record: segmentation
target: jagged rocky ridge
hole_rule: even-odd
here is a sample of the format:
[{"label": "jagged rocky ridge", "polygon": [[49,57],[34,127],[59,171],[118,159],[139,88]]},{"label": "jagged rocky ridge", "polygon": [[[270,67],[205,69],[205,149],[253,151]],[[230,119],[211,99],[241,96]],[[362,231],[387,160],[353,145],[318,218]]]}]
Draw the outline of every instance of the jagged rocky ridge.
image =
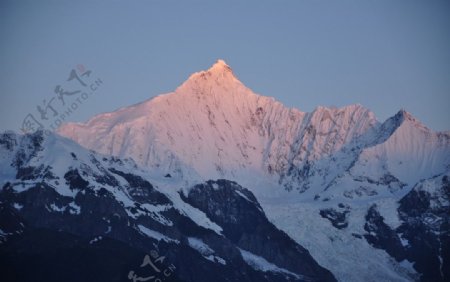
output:
[{"label": "jagged rocky ridge", "polygon": [[[318,264],[305,249],[269,222],[257,200],[250,191],[231,181],[225,180],[209,181],[181,189],[183,180],[156,170],[150,172],[141,169],[130,159],[124,160],[91,152],[64,138],[38,132],[31,135],[22,136],[11,133],[0,134],[0,154],[2,170],[2,186],[0,194],[0,262],[3,266],[2,280],[10,281],[129,281],[136,277],[152,277],[166,281],[335,281],[333,275]],[[142,267],[146,254],[156,268],[152,268],[149,264]]]}]

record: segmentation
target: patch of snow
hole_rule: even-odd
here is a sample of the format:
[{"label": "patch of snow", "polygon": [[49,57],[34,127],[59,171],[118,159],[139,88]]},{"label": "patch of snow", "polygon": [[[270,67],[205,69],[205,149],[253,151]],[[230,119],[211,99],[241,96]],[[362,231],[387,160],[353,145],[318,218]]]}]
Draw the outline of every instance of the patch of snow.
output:
[{"label": "patch of snow", "polygon": [[399,236],[401,243],[404,247],[408,247],[409,246],[409,242],[405,237],[404,239],[403,234],[399,234]]},{"label": "patch of snow", "polygon": [[89,242],[90,245],[91,243],[91,245],[97,242],[98,242],[103,239],[102,236],[97,236],[99,237],[96,237]]},{"label": "patch of snow", "polygon": [[75,215],[81,214],[80,213],[81,208],[73,202],[70,202],[68,206],[64,206],[60,207],[54,203],[50,204],[50,210],[47,206],[47,210],[52,211],[60,212],[62,213],[68,210],[70,214]]},{"label": "patch of snow", "polygon": [[146,227],[142,225],[138,225],[139,230],[146,235],[151,238],[155,239],[159,241],[163,240],[167,242],[173,242],[177,244],[179,244],[179,241],[168,237],[156,231],[149,229]]},{"label": "patch of snow", "polygon": [[[182,200],[177,189],[173,189],[174,185],[173,183],[165,184],[161,183],[160,191],[163,191],[169,198],[172,202],[174,206],[173,207],[178,210],[181,214],[185,215],[195,222],[199,226],[212,230],[218,234],[222,236],[223,229],[221,227],[211,220],[208,217],[205,213],[198,209],[188,204]],[[183,185],[182,187],[187,187]]]},{"label": "patch of snow", "polygon": [[66,206],[60,207],[58,207],[55,203],[51,203],[53,204],[50,204],[50,208],[54,211],[63,213],[61,212],[64,212],[66,210]]},{"label": "patch of snow", "polygon": [[66,184],[65,179],[61,181],[60,180],[58,185],[54,184],[51,185],[51,186],[56,192],[62,196],[68,197],[75,198],[75,197],[79,191],[75,189],[72,189]]},{"label": "patch of snow", "polygon": [[202,254],[206,254],[205,255],[214,253],[214,250],[212,249],[200,239],[192,237],[189,237],[188,240],[189,246],[190,246],[195,249]]},{"label": "patch of snow", "polygon": [[396,198],[392,197],[390,198],[381,199],[376,202],[377,206],[377,210],[384,219],[384,221],[391,229],[395,229],[399,227],[402,223],[402,222],[399,217],[398,212],[397,210],[399,205]]},{"label": "patch of snow", "polygon": [[235,190],[236,193],[243,198],[248,201],[252,203],[253,203],[248,197],[238,190]]},{"label": "patch of snow", "polygon": [[200,239],[192,237],[188,237],[188,242],[189,246],[196,250],[205,258],[213,262],[217,262],[223,265],[226,265],[226,261],[222,258],[218,256],[212,255],[216,252],[212,249]]},{"label": "patch of snow", "polygon": [[24,192],[28,190],[36,185],[37,184],[29,181],[25,181],[23,182],[19,182],[14,184],[13,187],[14,191],[16,191],[18,193]]},{"label": "patch of snow", "polygon": [[153,205],[145,203],[140,206],[143,210],[138,210],[138,212],[134,214],[127,210],[127,212],[131,217],[136,218],[143,215],[145,216],[149,216],[156,221],[157,221],[163,225],[169,226],[173,226],[173,222],[168,219],[160,213],[168,210],[173,207],[171,206],[173,205]]},{"label": "patch of snow", "polygon": [[69,204],[70,210],[68,211],[72,214],[76,214],[79,215],[81,212],[81,207],[75,204],[75,202],[70,202]]},{"label": "patch of snow", "polygon": [[283,268],[281,268],[272,263],[268,262],[267,260],[260,256],[258,256],[250,252],[246,251],[242,249],[239,249],[243,258],[246,263],[256,270],[266,272],[268,271],[281,273],[286,275],[293,276],[298,279],[302,279],[302,276],[287,270]]}]

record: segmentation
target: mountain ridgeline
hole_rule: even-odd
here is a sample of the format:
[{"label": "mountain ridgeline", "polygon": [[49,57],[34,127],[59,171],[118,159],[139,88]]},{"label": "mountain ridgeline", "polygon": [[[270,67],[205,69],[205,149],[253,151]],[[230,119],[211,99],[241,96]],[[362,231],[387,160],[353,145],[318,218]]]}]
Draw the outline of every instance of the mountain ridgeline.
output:
[{"label": "mountain ridgeline", "polygon": [[[345,172],[359,168],[360,159],[380,159],[388,164],[390,169],[399,171],[401,175],[413,171],[400,181],[413,183],[428,176],[430,171],[444,172],[450,160],[448,152],[450,138],[448,133],[435,133],[424,126],[403,109],[384,123],[378,122],[372,112],[360,105],[353,105],[338,109],[319,107],[311,113],[305,113],[293,108],[288,108],[272,98],[255,94],[238,80],[229,66],[219,59],[209,70],[195,73],[172,93],[161,95],[133,106],[122,108],[117,111],[96,116],[85,123],[69,123],[60,127],[58,133],[75,141],[85,147],[105,154],[133,158],[138,164],[150,168],[165,168],[169,173],[190,176],[195,174],[204,179],[226,178],[246,182],[250,173],[271,178],[289,189],[305,191],[313,186],[325,187]],[[396,159],[407,155],[416,161],[399,164],[391,163],[391,158]],[[395,149],[390,143],[395,143]]]}]

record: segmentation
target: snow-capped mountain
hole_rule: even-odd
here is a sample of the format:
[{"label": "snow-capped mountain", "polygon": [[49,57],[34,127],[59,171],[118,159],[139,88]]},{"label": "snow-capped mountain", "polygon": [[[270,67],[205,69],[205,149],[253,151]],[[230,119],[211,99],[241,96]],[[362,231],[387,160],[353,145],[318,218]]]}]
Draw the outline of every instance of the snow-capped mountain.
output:
[{"label": "snow-capped mountain", "polygon": [[69,123],[59,128],[58,132],[84,146],[102,153],[122,157],[132,157],[138,164],[151,168],[163,168],[170,174],[197,175],[205,179],[225,178],[246,182],[250,173],[268,177],[290,189],[305,191],[312,187],[326,187],[335,179],[348,171],[358,176],[378,179],[387,173],[396,176],[400,182],[412,184],[437,172],[444,172],[450,162],[449,133],[435,133],[418,122],[408,113],[402,110],[392,118],[380,125],[373,113],[360,105],[353,105],[339,109],[319,107],[311,114],[288,108],[271,98],[255,94],[238,80],[229,66],[219,59],[209,70],[195,73],[172,93],[161,95],[133,106],[122,108],[117,111],[96,116],[85,123]]},{"label": "snow-capped mountain", "polygon": [[184,180],[163,174],[158,169],[151,172],[141,169],[130,159],[120,159],[88,151],[72,141],[52,134],[46,136],[42,131],[23,136],[12,133],[0,134],[0,159],[3,173],[1,181],[0,200],[0,261],[2,265],[1,281],[152,281],[243,281],[335,281],[333,275],[314,261],[309,252],[269,222],[257,200],[251,192],[234,182],[226,180],[209,181],[181,190]]},{"label": "snow-capped mountain", "polygon": [[[443,198],[439,210],[425,209],[429,216],[417,215],[407,199],[411,198],[420,203],[426,203],[439,196],[448,195],[448,176],[450,169],[450,132],[433,132],[403,109],[384,122],[379,122],[371,111],[358,104],[337,108],[318,107],[311,114],[286,107],[272,98],[255,94],[238,80],[229,66],[220,59],[208,70],[193,74],[172,93],[161,95],[138,104],[94,117],[85,123],[69,123],[59,128],[58,133],[92,150],[121,158],[131,158],[140,166],[151,171],[159,171],[180,180],[180,187],[188,188],[200,183],[221,178],[236,182],[250,190],[255,196],[270,221],[307,249],[319,264],[332,272],[339,281],[347,281],[444,281],[450,279],[444,267],[449,264],[448,248],[449,240],[449,206]],[[424,260],[417,255],[423,251],[429,253],[429,259]],[[421,227],[420,237],[414,237],[414,228]],[[428,192],[414,192],[425,184]],[[433,242],[425,246],[420,244],[421,238]],[[430,218],[437,220],[429,225]],[[196,208],[202,204],[192,203]]]},{"label": "snow-capped mountain", "polygon": [[348,143],[372,130],[377,124],[373,114],[359,105],[338,109],[319,108],[310,114],[287,108],[272,98],[257,95],[247,88],[234,76],[232,70],[220,60],[208,70],[194,74],[172,93],[159,96],[139,104],[110,113],[98,115],[84,124],[68,124],[61,127],[59,133],[74,140],[85,147],[107,154],[131,157],[140,164],[149,167],[163,167],[172,173],[192,167],[201,177],[208,179],[220,177],[239,178],[239,173],[243,170],[275,174],[279,177],[286,175],[293,167],[299,167],[309,161],[314,161],[340,150]]}]

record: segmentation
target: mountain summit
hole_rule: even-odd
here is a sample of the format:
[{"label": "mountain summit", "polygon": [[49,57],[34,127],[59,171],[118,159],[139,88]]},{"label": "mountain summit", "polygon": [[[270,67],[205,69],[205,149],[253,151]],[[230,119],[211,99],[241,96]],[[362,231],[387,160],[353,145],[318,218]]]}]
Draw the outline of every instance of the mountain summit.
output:
[{"label": "mountain summit", "polygon": [[227,70],[231,70],[231,69],[227,63],[223,60],[222,59],[218,59],[216,62],[209,70],[210,71],[218,70],[219,71]]},{"label": "mountain summit", "polygon": [[224,60],[220,59],[219,59],[207,70],[198,72],[191,75],[190,79],[188,79],[188,81],[192,78],[201,77],[206,80],[207,79],[212,77],[214,79],[227,77],[231,78],[231,77],[235,78],[235,77],[231,68]]},{"label": "mountain summit", "polygon": [[[214,90],[220,94],[226,94],[222,92],[234,92],[232,90],[236,88],[244,87],[242,83],[237,79],[232,70],[230,66],[228,66],[224,60],[218,59],[208,70],[204,71],[197,72],[191,75],[175,92],[192,92],[193,89],[197,93],[201,92],[205,94],[211,93]],[[221,89],[224,91],[219,91]]]}]

